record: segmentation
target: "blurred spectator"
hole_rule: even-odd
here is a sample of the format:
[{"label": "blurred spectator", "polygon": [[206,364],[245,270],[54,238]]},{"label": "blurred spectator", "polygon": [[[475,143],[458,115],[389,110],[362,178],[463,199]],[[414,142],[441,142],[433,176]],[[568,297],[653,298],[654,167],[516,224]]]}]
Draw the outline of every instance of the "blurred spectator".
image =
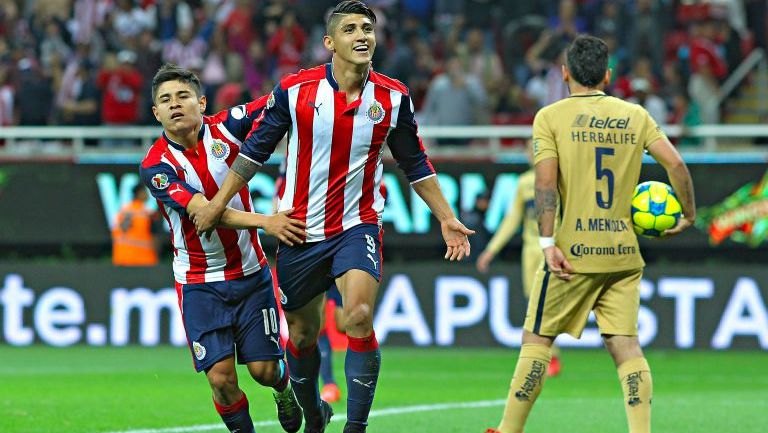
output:
[{"label": "blurred spectator", "polygon": [[[138,106],[143,79],[141,75],[133,65],[137,55],[129,51],[120,51],[115,57],[112,53],[106,56],[102,70],[98,73],[97,83],[102,93],[102,121],[109,125],[126,125],[136,123],[139,117]],[[129,143],[117,140],[104,143],[108,145],[124,145]]]},{"label": "blurred spectator", "polygon": [[634,5],[629,21],[632,27],[629,39],[629,58],[632,59],[643,57],[650,59],[652,70],[657,73],[660,72],[663,58],[662,39],[664,33],[660,19],[654,9],[654,0],[637,0]]},{"label": "blurred spectator", "polygon": [[[464,70],[458,58],[452,57],[446,61],[446,71],[435,78],[432,82],[427,93],[423,109],[424,123],[431,125],[474,125],[479,123],[484,119],[487,97],[484,89],[478,77],[468,73]],[[439,139],[438,144],[466,144],[468,140],[462,139]]]},{"label": "blurred spectator", "polygon": [[120,45],[122,45],[124,40],[136,37],[146,28],[151,28],[151,18],[147,12],[138,6],[134,4],[133,0],[115,0],[116,7],[113,11],[111,17],[112,28],[114,29],[115,35],[118,39]]},{"label": "blurred spectator", "polygon": [[0,126],[10,126],[14,124],[14,107],[15,91],[14,87],[11,83],[11,76],[8,64],[0,64]]},{"label": "blurred spectator", "polygon": [[44,101],[53,101],[53,89],[51,79],[43,75],[39,68],[33,61],[28,58],[23,58],[18,62],[19,82],[17,96],[17,123],[22,126],[33,125],[45,125],[49,123],[51,111],[51,104]]},{"label": "blurred spectator", "polygon": [[297,72],[301,63],[302,53],[306,43],[306,34],[296,20],[295,14],[292,11],[282,16],[280,27],[274,32],[267,45],[269,54],[276,58],[276,69],[273,78],[277,80],[287,74]]},{"label": "blurred spectator", "polygon": [[92,72],[93,68],[88,60],[82,60],[77,64],[73,79],[59,89],[59,98],[60,119],[63,124],[70,125],[97,125],[101,122],[99,108],[99,92]]},{"label": "blurred spectator", "polygon": [[558,101],[570,95],[567,84],[563,81],[562,68],[566,61],[565,54],[568,42],[562,39],[563,34],[545,31],[536,43],[531,47],[526,55],[526,61],[534,75],[530,79],[526,86],[526,90],[542,107]]},{"label": "blurred spectator", "polygon": [[40,45],[40,56],[42,67],[47,69],[52,66],[52,58],[57,55],[59,59],[69,57],[72,51],[70,47],[63,41],[59,24],[51,20],[45,25],[45,36]]},{"label": "blurred spectator", "polygon": [[162,57],[164,62],[169,63],[173,63],[183,68],[190,69],[192,65],[202,65],[208,48],[208,44],[207,40],[213,27],[213,23],[209,22],[196,36],[194,27],[189,27],[180,29],[177,36],[164,44]]},{"label": "blurred spectator", "polygon": [[663,100],[655,94],[649,81],[644,78],[638,77],[631,80],[631,88],[633,96],[628,99],[628,102],[636,103],[644,107],[655,121],[660,125],[666,124],[668,115],[666,106]]},{"label": "blurred spectator", "polygon": [[727,65],[715,42],[717,27],[712,19],[693,23],[691,27],[690,58],[691,77],[689,81],[688,90],[692,100],[696,102],[700,109],[702,122],[706,124],[714,124],[719,122],[720,116],[718,100],[720,89],[719,81],[725,79],[728,73]]},{"label": "blurred spectator", "polygon": [[494,93],[502,77],[503,73],[502,65],[498,54],[485,44],[485,36],[482,30],[476,28],[468,31],[466,35],[466,42],[459,47],[459,55],[463,62],[467,71],[480,79],[489,94]]},{"label": "blurred spectator", "polygon": [[[691,102],[685,93],[680,92],[673,96],[672,112],[670,116],[670,124],[678,124],[682,126],[684,132],[690,128],[701,124],[701,121],[698,107],[695,102]],[[679,140],[677,144],[682,145],[696,145],[700,144],[700,138],[696,137],[684,137]]]},{"label": "blurred spectator", "polygon": [[251,94],[255,96],[259,94],[264,83],[269,80],[269,62],[262,44],[256,42],[252,43],[246,60],[244,69],[245,79],[245,83]]},{"label": "blurred spectator", "polygon": [[236,0],[236,6],[225,19],[219,30],[226,33],[227,37],[227,45],[230,50],[244,57],[251,43],[258,38],[253,22],[253,12],[254,6],[252,0]]}]

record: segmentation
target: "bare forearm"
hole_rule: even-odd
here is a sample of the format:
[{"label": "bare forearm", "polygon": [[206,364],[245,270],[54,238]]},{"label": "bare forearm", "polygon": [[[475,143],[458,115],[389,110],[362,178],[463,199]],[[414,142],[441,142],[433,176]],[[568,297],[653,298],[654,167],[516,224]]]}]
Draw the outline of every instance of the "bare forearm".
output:
[{"label": "bare forearm", "polygon": [[441,190],[436,176],[431,177],[412,184],[414,190],[424,201],[439,221],[447,221],[455,218],[455,215],[451,207],[446,200]]},{"label": "bare forearm", "polygon": [[250,229],[263,228],[265,215],[237,210],[227,207],[224,212],[218,225],[218,227],[237,229]]},{"label": "bare forearm", "polygon": [[537,185],[535,192],[535,208],[539,232],[540,237],[552,237],[554,233],[554,224],[556,215],[558,198],[558,193],[556,188],[539,188]]},{"label": "bare forearm", "polygon": [[218,209],[224,209],[232,198],[247,182],[241,175],[234,171],[230,170],[219,190],[211,201],[211,205]]},{"label": "bare forearm", "polygon": [[671,183],[681,205],[684,216],[690,220],[694,220],[696,215],[695,197],[693,183],[689,171],[684,163],[680,163],[670,168],[667,172]]}]

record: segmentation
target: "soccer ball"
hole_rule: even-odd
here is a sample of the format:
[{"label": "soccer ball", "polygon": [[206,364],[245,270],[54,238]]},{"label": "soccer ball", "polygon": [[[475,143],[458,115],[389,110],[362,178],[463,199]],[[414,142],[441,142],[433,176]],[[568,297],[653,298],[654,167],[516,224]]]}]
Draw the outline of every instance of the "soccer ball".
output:
[{"label": "soccer ball", "polygon": [[631,205],[632,220],[635,233],[650,238],[663,236],[664,231],[675,226],[682,213],[680,204],[672,188],[665,183],[654,181],[640,183],[635,189]]}]

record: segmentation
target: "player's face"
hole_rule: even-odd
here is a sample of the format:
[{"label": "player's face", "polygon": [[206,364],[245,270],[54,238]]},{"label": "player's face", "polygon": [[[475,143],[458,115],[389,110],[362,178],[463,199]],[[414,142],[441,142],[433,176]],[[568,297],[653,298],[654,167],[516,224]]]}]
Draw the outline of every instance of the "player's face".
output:
[{"label": "player's face", "polygon": [[205,110],[206,104],[206,100],[205,96],[198,97],[191,85],[178,81],[168,81],[161,84],[157,90],[155,103],[152,109],[156,118],[162,125],[166,131],[176,134],[182,134],[193,129],[197,129],[201,122],[202,114]]},{"label": "player's face", "polygon": [[366,65],[370,64],[376,45],[375,31],[374,26],[370,19],[361,14],[350,14],[342,17],[331,35],[326,36],[324,40],[325,46],[339,57],[344,60],[356,65]]}]

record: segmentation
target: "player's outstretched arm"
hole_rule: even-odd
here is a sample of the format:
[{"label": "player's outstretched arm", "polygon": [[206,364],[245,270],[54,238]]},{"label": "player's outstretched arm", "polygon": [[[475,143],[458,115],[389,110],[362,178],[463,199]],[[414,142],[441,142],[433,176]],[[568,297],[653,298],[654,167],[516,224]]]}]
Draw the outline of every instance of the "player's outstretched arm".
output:
[{"label": "player's outstretched arm", "polygon": [[445,258],[451,260],[460,260],[470,255],[470,245],[468,240],[468,236],[476,232],[465,227],[455,216],[450,206],[444,196],[441,190],[436,176],[431,176],[412,184],[413,188],[419,196],[423,199],[430,209],[440,222],[442,234],[447,246]]},{"label": "player's outstretched arm", "polygon": [[558,158],[547,158],[535,164],[535,207],[538,224],[540,240],[540,245],[543,250],[546,262],[550,271],[563,280],[571,280],[573,269],[563,253],[554,243],[554,227],[559,197],[557,182],[558,176]]},{"label": "player's outstretched arm", "polygon": [[676,226],[663,232],[665,236],[678,234],[694,224],[696,217],[696,209],[693,182],[689,171],[681,156],[675,147],[665,138],[661,138],[653,143],[648,147],[648,151],[654,159],[662,165],[666,171],[672,186],[682,207],[683,217],[680,218]]},{"label": "player's outstretched arm", "polygon": [[[289,218],[294,209],[291,209],[271,215],[267,215],[242,211],[226,207],[217,223],[216,227],[239,229],[252,229],[259,228],[264,229],[267,234],[275,237],[284,243],[290,246],[302,243],[306,236],[305,229],[305,223],[300,220]],[[187,210],[188,214],[198,212],[209,204],[208,200],[200,193],[196,193],[187,205]]]}]

